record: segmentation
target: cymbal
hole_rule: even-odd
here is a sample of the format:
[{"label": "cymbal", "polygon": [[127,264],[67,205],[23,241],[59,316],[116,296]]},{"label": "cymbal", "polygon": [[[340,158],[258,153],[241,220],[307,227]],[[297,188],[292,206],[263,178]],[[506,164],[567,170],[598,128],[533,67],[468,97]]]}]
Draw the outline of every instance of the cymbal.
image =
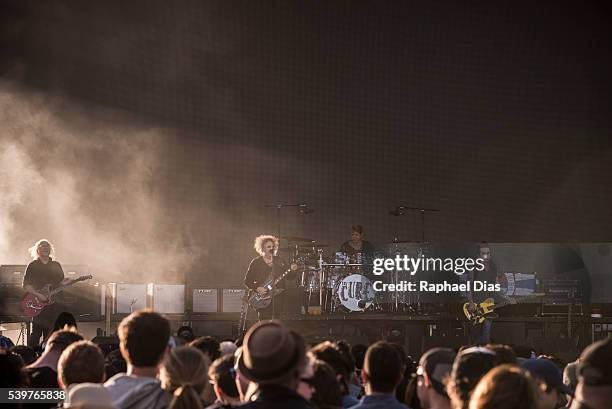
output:
[{"label": "cymbal", "polygon": [[312,242],[316,240],[314,240],[309,238],[305,238],[296,236],[281,236],[281,238],[291,241],[295,241]]},{"label": "cymbal", "polygon": [[304,244],[302,245],[297,246],[300,248],[305,248],[303,249],[316,247],[318,248],[329,247],[329,244],[323,244],[313,243],[309,245]]}]

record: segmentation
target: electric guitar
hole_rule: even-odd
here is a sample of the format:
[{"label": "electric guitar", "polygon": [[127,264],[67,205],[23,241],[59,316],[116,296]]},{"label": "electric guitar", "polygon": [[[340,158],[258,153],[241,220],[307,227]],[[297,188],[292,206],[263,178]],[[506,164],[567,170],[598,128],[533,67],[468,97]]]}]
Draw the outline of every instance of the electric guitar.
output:
[{"label": "electric guitar", "polygon": [[92,279],[92,275],[83,275],[64,284],[59,285],[56,289],[51,290],[51,286],[49,283],[37,291],[47,297],[47,301],[41,301],[32,293],[28,292],[22,297],[21,304],[22,313],[29,317],[35,317],[39,315],[45,307],[53,303],[52,296],[62,291],[66,288],[73,285],[78,282]]},{"label": "electric guitar", "polygon": [[[285,290],[276,288],[277,284],[287,277],[288,274],[298,269],[298,265],[296,263],[292,263],[288,269],[277,277],[269,280],[260,287],[266,288],[266,293],[261,295],[255,291],[253,295],[250,296],[248,302],[251,307],[257,310],[268,307],[272,301],[272,297],[278,295]],[[274,288],[274,293],[272,292]]]},{"label": "electric guitar", "polygon": [[[463,304],[463,312],[467,319],[472,322],[473,325],[482,324],[487,318],[497,318],[498,316],[495,312],[496,309],[503,307],[509,304],[515,303],[510,301],[505,301],[495,304],[494,299],[492,298],[488,298],[480,303],[474,303],[474,307],[471,307],[469,302]],[[545,295],[544,293],[535,293],[527,296],[515,298],[516,303],[535,297],[541,297]]]}]

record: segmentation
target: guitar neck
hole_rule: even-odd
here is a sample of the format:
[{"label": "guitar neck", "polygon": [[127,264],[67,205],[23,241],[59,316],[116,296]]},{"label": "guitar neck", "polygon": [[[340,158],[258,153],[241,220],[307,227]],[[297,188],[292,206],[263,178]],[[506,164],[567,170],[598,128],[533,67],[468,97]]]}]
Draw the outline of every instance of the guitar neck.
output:
[{"label": "guitar neck", "polygon": [[291,270],[289,269],[280,275],[280,276],[273,280],[273,284],[275,285],[279,283],[280,281],[286,277],[286,276]]},{"label": "guitar neck", "polygon": [[91,276],[84,276],[72,280],[66,284],[62,284],[56,288],[50,291],[49,294],[51,296],[56,294],[62,291],[66,288],[78,282],[86,280],[91,278]]}]

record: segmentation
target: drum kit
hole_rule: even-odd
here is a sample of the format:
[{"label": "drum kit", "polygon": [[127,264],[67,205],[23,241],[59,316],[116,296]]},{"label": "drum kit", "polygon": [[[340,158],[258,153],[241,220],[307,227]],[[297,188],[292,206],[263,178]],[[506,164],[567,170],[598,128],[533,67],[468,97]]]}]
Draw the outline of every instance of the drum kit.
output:
[{"label": "drum kit", "polygon": [[[303,313],[319,314],[348,313],[356,312],[373,311],[395,312],[406,311],[418,312],[419,294],[392,292],[376,292],[373,286],[374,280],[379,280],[389,283],[398,283],[402,281],[410,281],[415,278],[404,272],[394,272],[388,275],[376,276],[372,275],[373,259],[378,258],[384,258],[386,254],[366,254],[356,251],[351,254],[339,251],[329,255],[325,254],[324,249],[330,246],[308,238],[292,236],[284,236],[290,245],[278,250],[286,255],[292,262],[298,265],[299,285],[304,292]],[[390,252],[398,251],[398,241],[388,248]],[[414,252],[423,252],[420,247]]]}]

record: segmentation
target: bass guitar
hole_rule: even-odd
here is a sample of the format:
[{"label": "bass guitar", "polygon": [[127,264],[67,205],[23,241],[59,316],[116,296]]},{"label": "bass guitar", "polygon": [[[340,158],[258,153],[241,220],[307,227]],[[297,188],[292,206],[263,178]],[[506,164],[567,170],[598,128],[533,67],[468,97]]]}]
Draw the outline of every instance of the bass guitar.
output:
[{"label": "bass guitar", "polygon": [[251,307],[257,310],[268,307],[272,301],[272,297],[278,295],[285,290],[276,288],[276,285],[286,278],[288,274],[298,269],[298,265],[296,263],[292,263],[288,269],[277,277],[269,280],[261,286],[267,291],[263,294],[259,294],[255,290],[253,295],[250,296],[248,302]]},{"label": "bass guitar", "polygon": [[39,300],[33,293],[28,292],[22,297],[21,304],[22,313],[29,317],[36,317],[41,313],[43,309],[54,302],[52,297],[68,287],[73,285],[78,282],[88,280],[93,278],[92,275],[85,275],[79,277],[59,286],[52,290],[50,283],[37,291],[46,296],[47,300],[43,301]]},{"label": "bass guitar", "polygon": [[514,301],[505,301],[495,304],[494,299],[489,297],[480,303],[475,303],[471,306],[469,302],[463,304],[463,312],[467,319],[474,325],[480,324],[489,318],[497,318],[498,316],[495,312],[496,309],[503,307],[509,304],[513,304],[537,297],[541,297],[545,295],[544,293],[535,293],[528,296],[515,298]]}]

